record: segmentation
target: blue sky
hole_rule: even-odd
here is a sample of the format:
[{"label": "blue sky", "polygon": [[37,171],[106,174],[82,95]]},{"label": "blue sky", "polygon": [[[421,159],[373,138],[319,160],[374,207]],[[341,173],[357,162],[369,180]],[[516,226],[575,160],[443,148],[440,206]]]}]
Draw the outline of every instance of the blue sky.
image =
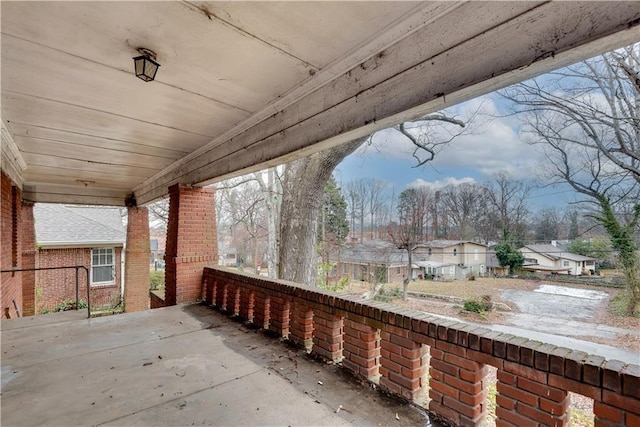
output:
[{"label": "blue sky", "polygon": [[[385,182],[394,187],[397,194],[410,186],[427,183],[433,187],[439,188],[451,183],[470,181],[482,184],[492,179],[493,174],[505,170],[515,179],[530,180],[534,183],[544,174],[546,161],[539,147],[530,145],[523,141],[519,134],[520,123],[516,117],[496,117],[504,114],[505,105],[498,100],[496,95],[488,95],[449,109],[448,113],[462,119],[470,116],[477,110],[481,111],[468,134],[460,136],[441,150],[432,162],[416,168],[416,160],[410,155],[414,148],[407,139],[396,131],[381,131],[374,138],[372,146],[362,147],[355,153],[345,159],[336,170],[336,177],[341,185],[360,178],[374,178]],[[575,193],[566,185],[542,188],[538,185],[531,193],[530,204],[534,210],[550,207],[566,208],[568,203],[575,199]]]}]

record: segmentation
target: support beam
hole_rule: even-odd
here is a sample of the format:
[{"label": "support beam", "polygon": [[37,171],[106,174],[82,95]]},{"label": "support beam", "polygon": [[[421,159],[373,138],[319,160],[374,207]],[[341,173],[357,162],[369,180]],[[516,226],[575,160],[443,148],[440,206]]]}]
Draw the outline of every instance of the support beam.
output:
[{"label": "support beam", "polygon": [[402,121],[429,113],[591,56],[637,41],[640,16],[640,2],[558,2],[532,3],[512,2],[490,12],[503,15],[498,19],[485,19],[484,3],[470,2],[450,13],[459,15],[459,22],[468,22],[469,15],[483,17],[476,22],[455,29],[459,37],[450,36],[453,29],[438,21],[417,31],[384,50],[315,91],[296,101],[254,126],[222,141],[216,140],[135,188],[136,197],[141,204],[165,195],[167,187],[179,182],[193,184],[213,182],[277,164],[364,136]]},{"label": "support beam", "polygon": [[128,217],[127,224],[127,238],[125,252],[125,285],[124,296],[125,312],[131,312],[145,310],[149,309],[150,302],[149,289],[150,256],[149,223],[148,211],[146,207],[131,206],[127,208]]},{"label": "support beam", "polygon": [[[22,202],[22,269],[33,269],[37,268],[36,261],[37,252],[36,245],[35,226],[33,208],[33,204],[28,202]],[[35,291],[36,271],[26,271],[21,273],[22,283],[22,316],[31,316],[35,315]]]},{"label": "support beam", "polygon": [[166,264],[165,277],[165,300],[167,306],[197,301],[204,297],[202,290],[202,279],[205,266],[217,264],[217,240],[215,214],[215,193],[213,189],[193,188],[182,185],[174,185],[169,189],[170,201],[165,260]]}]

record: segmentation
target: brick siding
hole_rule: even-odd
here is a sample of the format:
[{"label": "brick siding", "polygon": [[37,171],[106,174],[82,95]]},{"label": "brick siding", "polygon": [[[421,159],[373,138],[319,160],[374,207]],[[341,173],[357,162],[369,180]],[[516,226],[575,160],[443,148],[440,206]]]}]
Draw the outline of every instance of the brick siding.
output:
[{"label": "brick siding", "polygon": [[[0,269],[4,270],[13,269],[20,269],[22,265],[22,233],[21,194],[20,188],[14,186],[10,178],[1,172],[0,189]],[[1,307],[1,318],[7,318],[7,314],[14,319],[18,314],[15,308],[14,301],[22,316],[22,273],[2,273],[0,281]]]},{"label": "brick siding", "polygon": [[[21,215],[22,215],[22,269],[36,268],[36,259],[37,255],[35,237],[35,227],[33,209],[33,203],[23,202]],[[36,271],[22,272],[22,282],[23,316],[30,316],[35,315],[35,303]]]},{"label": "brick siding", "polygon": [[181,184],[177,184],[169,188],[170,199],[169,216],[165,259],[166,263],[165,275],[166,279],[165,290],[166,305],[172,305],[199,300],[203,296],[201,287],[203,268],[208,265],[215,265],[217,261],[217,242],[215,212],[215,193],[213,189],[193,188],[187,187]]},{"label": "brick siding", "polygon": [[[490,365],[498,369],[496,426],[568,426],[568,391],[594,398],[595,427],[640,425],[640,366],[628,364],[503,333],[373,301],[359,302],[319,289],[310,289],[294,283],[247,275],[219,267],[209,267],[204,270],[202,298],[210,305],[291,340],[318,356],[340,363],[360,377],[377,383],[382,389],[419,404],[430,398],[428,408],[431,414],[453,425],[477,426],[482,424],[487,414],[487,373]],[[427,369],[430,375],[428,388],[426,382]]]},{"label": "brick siding", "polygon": [[150,281],[149,273],[150,248],[148,211],[146,207],[128,207],[126,259],[125,282],[125,311],[128,312],[146,310],[150,308],[149,286]]},{"label": "brick siding", "polygon": [[[75,269],[63,269],[59,270],[36,271],[36,313],[40,313],[44,310],[51,310],[64,301],[75,300],[76,294],[76,286]],[[91,269],[91,248],[75,248],[51,249],[39,248],[37,255],[38,268],[55,267],[61,267],[81,265]],[[92,310],[111,305],[119,301],[121,282],[121,259],[122,247],[117,247],[114,251],[115,275],[114,283],[107,285],[91,286],[91,304]],[[79,269],[79,299],[86,301],[87,297],[87,290],[86,286],[87,280],[85,270]]]}]

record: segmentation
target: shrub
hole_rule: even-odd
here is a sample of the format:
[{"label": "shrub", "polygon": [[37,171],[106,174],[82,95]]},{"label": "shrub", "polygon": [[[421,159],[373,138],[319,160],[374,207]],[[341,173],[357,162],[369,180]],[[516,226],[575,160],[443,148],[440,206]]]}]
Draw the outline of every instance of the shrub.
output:
[{"label": "shrub", "polygon": [[476,298],[472,299],[468,299],[464,301],[463,306],[464,310],[474,312],[479,314],[483,314],[487,311],[491,311],[493,307],[490,295],[482,295],[479,300]]},{"label": "shrub", "polygon": [[165,286],[165,274],[164,270],[159,270],[155,271],[151,271],[150,274],[150,290],[156,290]]},{"label": "shrub", "polygon": [[319,283],[320,288],[335,292],[339,292],[343,290],[349,285],[350,281],[350,280],[349,276],[344,276],[343,278],[339,280],[336,284],[332,285],[331,284],[327,285],[323,283]]},{"label": "shrub", "polygon": [[383,302],[391,302],[395,299],[401,298],[403,297],[403,293],[401,288],[396,286],[390,290],[388,290],[383,286],[378,295],[376,295],[375,300]]},{"label": "shrub", "polygon": [[[74,300],[65,300],[60,303],[52,310],[50,311],[54,312],[58,312],[74,310],[76,309],[76,301]],[[78,305],[78,309],[83,309],[87,308],[87,302],[83,300],[80,300]]]}]

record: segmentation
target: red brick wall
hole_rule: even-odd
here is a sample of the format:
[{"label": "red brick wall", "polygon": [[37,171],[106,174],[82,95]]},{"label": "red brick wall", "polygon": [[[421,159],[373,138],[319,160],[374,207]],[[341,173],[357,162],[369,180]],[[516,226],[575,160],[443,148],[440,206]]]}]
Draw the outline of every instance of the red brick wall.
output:
[{"label": "red brick wall", "polygon": [[199,300],[203,298],[202,287],[203,268],[208,265],[215,265],[217,261],[217,242],[215,212],[215,194],[213,189],[189,188],[179,183],[169,188],[170,202],[165,261],[166,265],[165,275],[166,279],[165,291],[166,305],[172,305]]},{"label": "red brick wall", "polygon": [[[22,230],[21,199],[21,192],[19,188],[15,187],[9,177],[2,172],[0,186],[0,228],[1,232],[0,239],[0,269],[19,269],[22,265],[22,241],[21,234]],[[15,318],[18,314],[14,307],[14,300],[22,316],[22,273],[2,273],[0,280],[1,306],[1,318],[6,318],[8,313],[10,317]]]},{"label": "red brick wall", "polygon": [[152,291],[149,293],[150,301],[150,308],[152,309],[161,308],[166,306],[164,296],[164,292],[160,293],[158,292],[160,291]]},{"label": "red brick wall", "polygon": [[[22,269],[36,268],[36,252],[35,231],[33,209],[33,203],[23,202],[22,207]],[[35,283],[36,271],[22,272],[22,280],[23,316],[30,316],[35,315]]]},{"label": "red brick wall", "polygon": [[148,211],[146,207],[128,207],[127,235],[125,281],[125,311],[128,312],[146,310],[150,308],[149,290],[149,272],[150,250]]},{"label": "red brick wall", "polygon": [[[63,269],[57,270],[37,271],[36,276],[36,314],[46,310],[52,310],[61,302],[69,300],[75,300],[76,295],[75,278],[75,269]],[[37,255],[38,268],[55,267],[64,267],[81,265],[91,269],[91,248],[48,249],[40,248]],[[121,277],[121,259],[122,247],[117,247],[114,252],[115,272],[115,283],[109,285],[91,286],[91,310],[110,305],[119,301]],[[87,280],[85,270],[79,269],[79,294],[80,300],[87,301],[87,291],[86,286]]]},{"label": "red brick wall", "polygon": [[[268,329],[305,347],[318,356],[338,362],[358,375],[378,384],[382,389],[417,403],[424,402],[428,392],[430,413],[452,425],[481,426],[487,416],[487,381],[488,365],[498,369],[496,426],[568,426],[568,392],[574,392],[594,399],[595,427],[640,425],[640,366],[613,360],[484,328],[372,301],[358,302],[318,289],[312,289],[290,282],[269,280],[218,267],[205,268],[204,279],[206,302],[235,316],[254,322],[258,327]],[[429,386],[425,383],[427,368],[430,374]]]}]

